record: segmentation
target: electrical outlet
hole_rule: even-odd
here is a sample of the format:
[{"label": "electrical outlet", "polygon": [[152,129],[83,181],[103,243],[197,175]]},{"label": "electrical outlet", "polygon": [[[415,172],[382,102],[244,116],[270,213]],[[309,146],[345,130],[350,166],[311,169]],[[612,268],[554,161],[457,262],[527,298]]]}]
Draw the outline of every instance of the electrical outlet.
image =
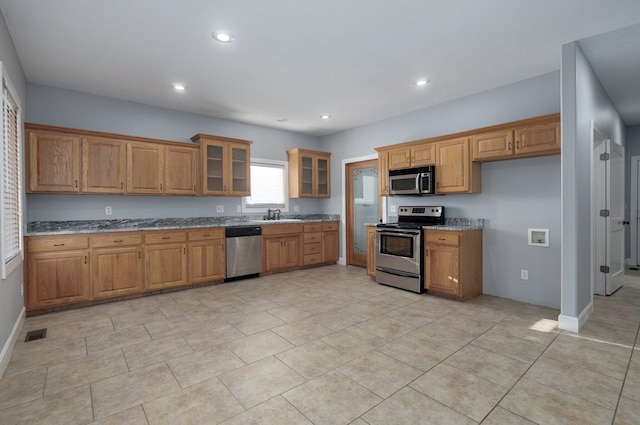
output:
[{"label": "electrical outlet", "polygon": [[112,207],[110,206],[106,206],[105,209],[105,215],[112,215]]},{"label": "electrical outlet", "polygon": [[390,208],[390,212],[395,214],[396,212],[397,214],[397,206],[395,205],[391,205]]},{"label": "electrical outlet", "polygon": [[216,208],[216,212],[224,212],[224,205],[217,205]]},{"label": "electrical outlet", "polygon": [[521,279],[524,280],[528,280],[528,270],[521,270]]},{"label": "electrical outlet", "polygon": [[241,205],[237,205],[237,212],[242,212],[242,208]]},{"label": "electrical outlet", "polygon": [[294,205],[294,212],[299,212],[300,210],[300,206],[298,205]]}]

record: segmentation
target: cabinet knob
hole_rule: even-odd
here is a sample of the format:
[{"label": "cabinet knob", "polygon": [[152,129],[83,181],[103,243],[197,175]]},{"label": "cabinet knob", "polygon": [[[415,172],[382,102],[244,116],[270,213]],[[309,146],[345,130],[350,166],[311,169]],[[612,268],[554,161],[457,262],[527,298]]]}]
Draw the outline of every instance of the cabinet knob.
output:
[{"label": "cabinet knob", "polygon": [[508,142],[508,146],[507,149],[510,153],[511,149],[511,142]]}]

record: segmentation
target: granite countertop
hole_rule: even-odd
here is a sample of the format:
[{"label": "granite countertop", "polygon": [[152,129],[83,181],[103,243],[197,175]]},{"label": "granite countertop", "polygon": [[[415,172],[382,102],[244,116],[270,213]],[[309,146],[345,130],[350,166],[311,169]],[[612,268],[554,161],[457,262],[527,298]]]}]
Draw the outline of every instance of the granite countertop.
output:
[{"label": "granite countertop", "polygon": [[[458,231],[466,231],[479,229],[483,229],[484,223],[484,219],[455,218],[445,218],[445,225],[425,226],[424,225],[423,229],[428,230],[435,230]],[[376,226],[378,223],[365,223],[366,226]],[[391,223],[396,221],[390,221]]]},{"label": "granite countertop", "polygon": [[139,219],[102,220],[63,221],[55,221],[29,222],[24,236],[36,236],[93,233],[133,231],[165,230],[199,228],[224,227],[251,225],[293,224],[298,223],[340,221],[340,215],[332,214],[307,214],[305,215],[288,215],[279,220],[263,220],[261,216],[228,216],[185,218]]}]

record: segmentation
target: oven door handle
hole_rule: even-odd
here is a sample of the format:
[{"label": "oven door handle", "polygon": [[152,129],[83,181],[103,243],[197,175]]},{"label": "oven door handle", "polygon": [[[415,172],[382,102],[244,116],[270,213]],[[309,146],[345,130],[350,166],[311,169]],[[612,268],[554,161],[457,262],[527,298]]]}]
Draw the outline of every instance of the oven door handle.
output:
[{"label": "oven door handle", "polygon": [[383,229],[385,230],[379,229],[375,229],[378,234],[378,235],[385,236],[395,236],[399,235],[418,236],[422,233],[421,232],[417,230],[397,230],[399,231]]},{"label": "oven door handle", "polygon": [[419,276],[414,273],[410,273],[401,271],[396,269],[390,269],[383,267],[378,266],[377,265],[376,270],[387,273],[393,275],[395,275],[403,277],[414,278],[418,276],[419,278]]}]

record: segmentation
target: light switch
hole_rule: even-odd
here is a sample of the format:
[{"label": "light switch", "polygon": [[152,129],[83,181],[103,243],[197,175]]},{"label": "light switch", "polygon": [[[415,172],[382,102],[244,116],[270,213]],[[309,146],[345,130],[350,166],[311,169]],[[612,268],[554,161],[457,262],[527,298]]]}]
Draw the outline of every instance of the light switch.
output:
[{"label": "light switch", "polygon": [[224,212],[224,205],[217,205],[216,208],[216,212]]},{"label": "light switch", "polygon": [[105,215],[112,215],[112,207],[110,206],[106,206],[105,209]]}]

